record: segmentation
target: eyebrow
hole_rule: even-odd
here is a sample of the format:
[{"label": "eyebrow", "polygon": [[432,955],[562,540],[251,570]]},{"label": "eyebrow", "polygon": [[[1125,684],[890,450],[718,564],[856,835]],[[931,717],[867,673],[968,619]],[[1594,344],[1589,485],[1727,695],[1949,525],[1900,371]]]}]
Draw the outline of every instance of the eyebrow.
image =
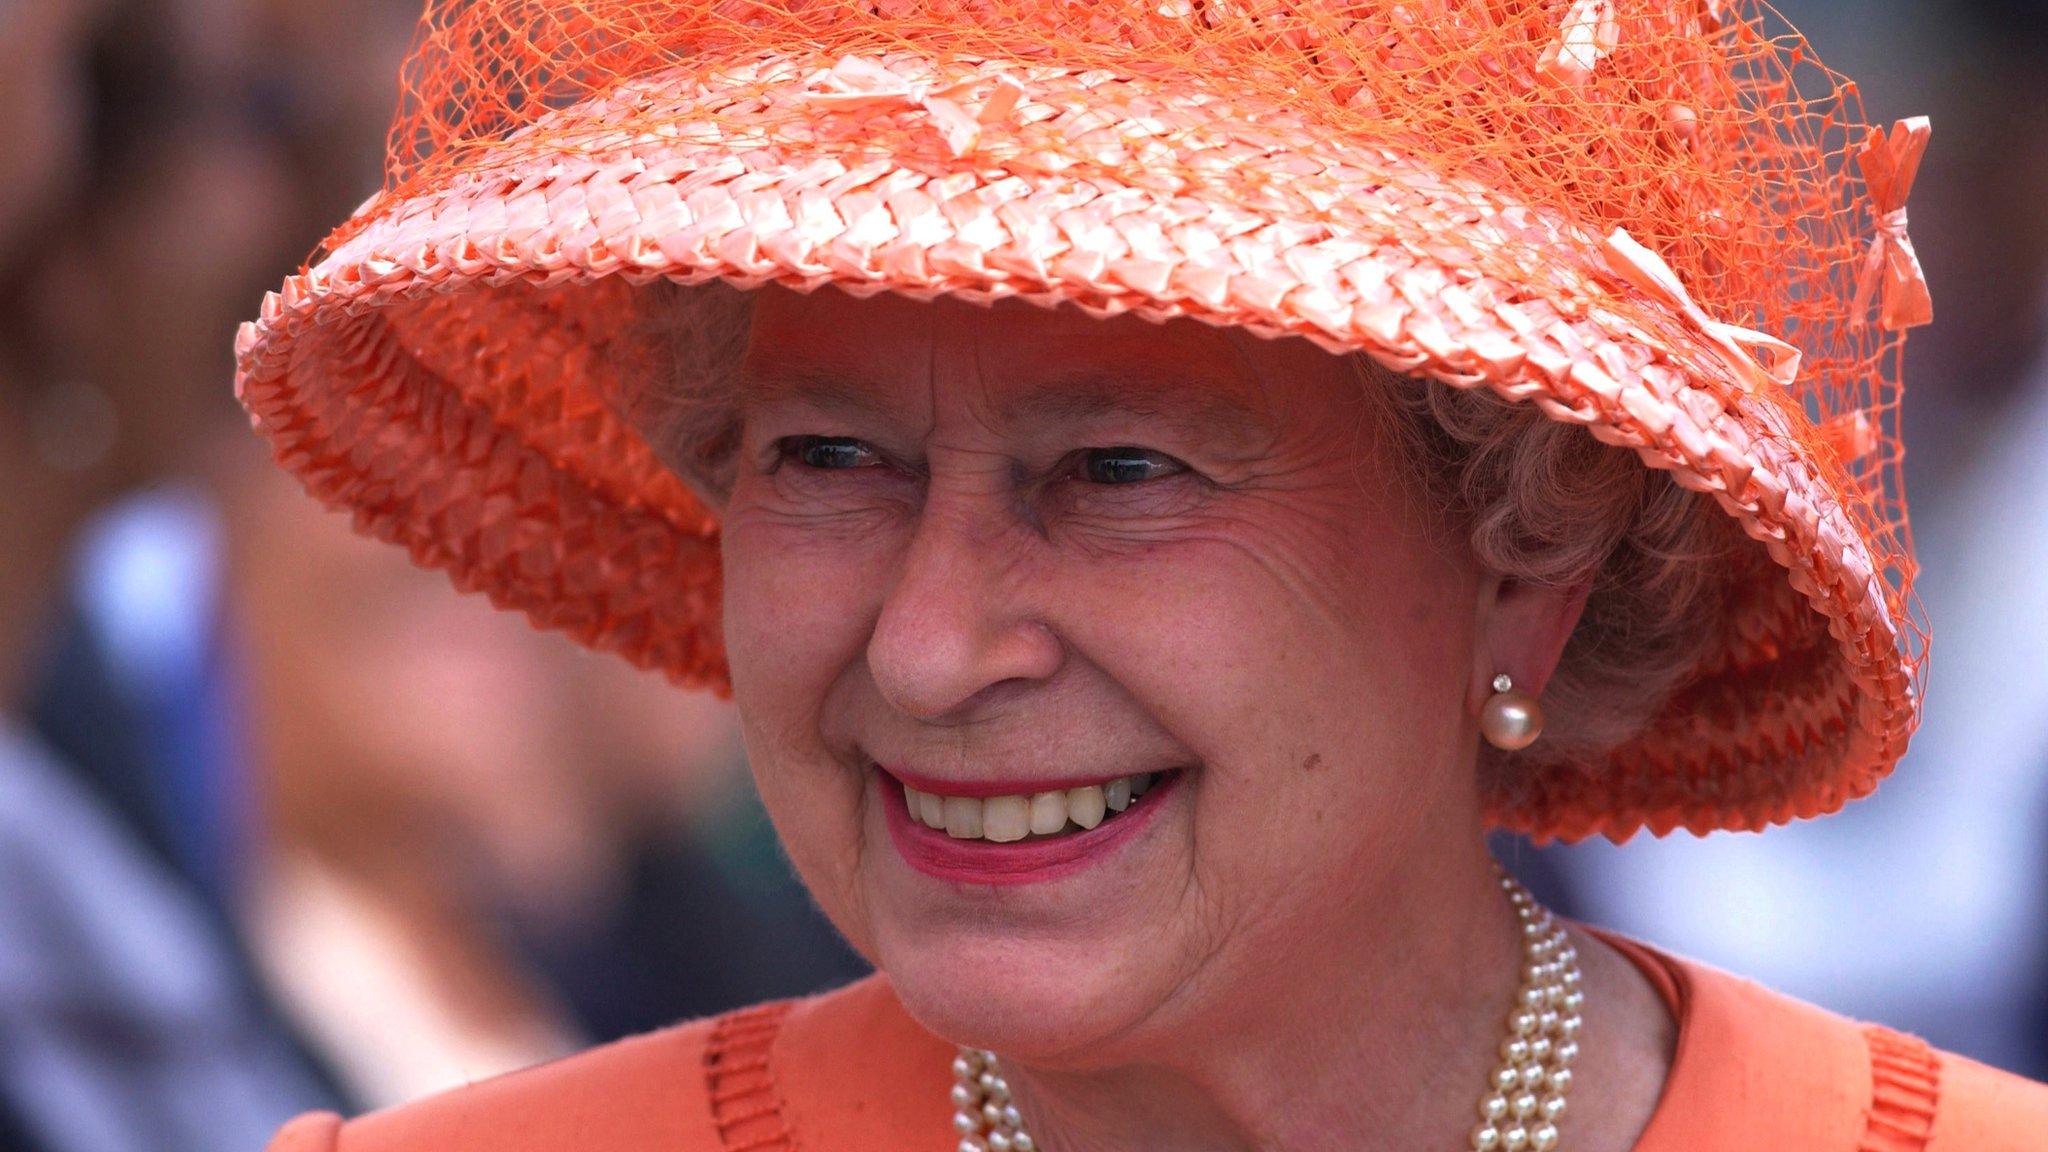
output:
[{"label": "eyebrow", "polygon": [[[1272,435],[1272,415],[1211,384],[1177,374],[1166,376],[1138,371],[1126,375],[1112,369],[1088,368],[1050,376],[1001,401],[995,413],[1004,422],[1018,426],[1077,424],[1118,416],[1164,421],[1179,432],[1226,447],[1259,444]],[[830,412],[878,418],[892,416],[891,406],[877,398],[875,389],[862,384],[858,374],[821,364],[777,365],[749,381],[753,400],[798,402]]]},{"label": "eyebrow", "polygon": [[857,374],[823,365],[806,365],[797,366],[776,366],[768,371],[750,375],[743,390],[745,398],[775,401],[794,400],[822,408],[849,410],[876,415],[887,414],[888,406],[875,398],[874,389],[860,385]]},{"label": "eyebrow", "polygon": [[1052,377],[1002,404],[1003,417],[1021,422],[1079,423],[1121,415],[1166,422],[1179,430],[1209,439],[1220,437],[1230,442],[1244,442],[1272,432],[1271,416],[1214,385],[1178,376],[1162,378],[1140,374],[1122,378],[1103,370],[1091,369]]}]

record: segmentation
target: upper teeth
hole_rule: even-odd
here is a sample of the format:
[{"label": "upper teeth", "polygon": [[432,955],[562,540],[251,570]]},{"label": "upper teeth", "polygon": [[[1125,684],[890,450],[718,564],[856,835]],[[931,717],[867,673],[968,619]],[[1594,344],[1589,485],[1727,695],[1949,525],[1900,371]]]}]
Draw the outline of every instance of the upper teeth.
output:
[{"label": "upper teeth", "polygon": [[933,829],[945,830],[953,838],[1013,842],[1032,834],[1047,835],[1065,830],[1070,823],[1086,830],[1096,827],[1110,813],[1123,811],[1154,782],[1153,774],[1137,774],[1098,784],[1057,791],[978,798],[928,794],[904,784],[905,801],[912,816]]}]

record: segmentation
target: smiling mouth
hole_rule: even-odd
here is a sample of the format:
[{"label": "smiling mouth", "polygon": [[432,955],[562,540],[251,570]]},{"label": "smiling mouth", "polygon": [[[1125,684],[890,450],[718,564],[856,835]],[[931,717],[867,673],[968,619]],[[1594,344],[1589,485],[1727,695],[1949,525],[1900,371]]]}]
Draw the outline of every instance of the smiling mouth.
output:
[{"label": "smiling mouth", "polygon": [[902,795],[911,820],[958,840],[1006,843],[1049,841],[1095,829],[1131,810],[1168,772],[1128,775],[1098,784],[1041,792],[979,797],[933,794],[901,783]]}]

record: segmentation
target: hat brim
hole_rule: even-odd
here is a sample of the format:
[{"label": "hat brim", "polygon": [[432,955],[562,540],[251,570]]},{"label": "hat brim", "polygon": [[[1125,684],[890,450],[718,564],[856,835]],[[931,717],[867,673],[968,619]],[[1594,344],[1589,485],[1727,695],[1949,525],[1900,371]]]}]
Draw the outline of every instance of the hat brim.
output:
[{"label": "hat brim", "polygon": [[[890,58],[899,86],[845,92],[835,59],[771,56],[638,80],[550,116],[550,150],[483,147],[453,179],[400,200],[373,202],[324,258],[272,295],[238,342],[238,391],[259,429],[313,494],[495,603],[686,683],[723,687],[716,520],[611,410],[633,328],[634,287],[660,279],[1024,300],[1163,321],[1181,316],[1368,354],[1398,370],[1532,404],[1640,457],[1733,515],[1786,579],[1755,590],[1694,681],[1643,733],[1599,765],[1542,765],[1489,812],[1495,824],[1545,839],[1762,826],[1831,811],[1871,790],[1901,755],[1917,713],[1908,620],[1851,508],[1840,462],[1822,458],[1798,394],[1772,395],[1743,380],[1685,309],[1635,290],[1604,262],[1601,237],[1390,152],[1336,144],[1275,109],[1240,109],[1216,94],[1045,66]],[[1047,130],[1100,134],[1103,162],[1084,166],[1031,151],[1030,138]],[[898,144],[878,156],[860,125],[887,116]],[[928,147],[902,147],[903,128],[923,124]],[[1143,162],[1154,148],[1172,149],[1171,169]]]}]

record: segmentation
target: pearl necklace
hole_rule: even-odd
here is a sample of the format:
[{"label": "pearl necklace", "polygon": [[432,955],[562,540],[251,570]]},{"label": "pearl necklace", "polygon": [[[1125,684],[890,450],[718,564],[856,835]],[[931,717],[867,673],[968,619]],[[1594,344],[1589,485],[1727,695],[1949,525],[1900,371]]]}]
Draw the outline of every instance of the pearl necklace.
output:
[{"label": "pearl necklace", "polygon": [[[1502,886],[1520,922],[1523,954],[1522,977],[1499,1052],[1500,1058],[1478,1103],[1479,1124],[1470,1133],[1471,1152],[1554,1152],[1558,1147],[1558,1126],[1573,1077],[1570,1067],[1578,1055],[1583,997],[1576,950],[1562,925],[1513,878],[1502,874]],[[1026,1131],[994,1052],[962,1047],[953,1063],[954,1124],[961,1137],[957,1152],[1037,1152],[1038,1145]]]}]

